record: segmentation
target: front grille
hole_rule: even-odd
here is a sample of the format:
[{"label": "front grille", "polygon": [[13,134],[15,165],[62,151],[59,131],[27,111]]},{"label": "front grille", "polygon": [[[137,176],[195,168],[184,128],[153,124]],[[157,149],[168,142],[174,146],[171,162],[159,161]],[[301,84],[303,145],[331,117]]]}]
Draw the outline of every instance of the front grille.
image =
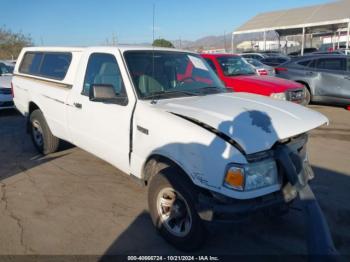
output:
[{"label": "front grille", "polygon": [[[308,135],[309,134],[305,133],[294,137],[290,138],[285,141],[280,141],[279,144],[282,144],[288,147],[291,152],[298,155],[303,163],[303,164],[304,172],[303,170],[301,177],[299,174],[298,178],[299,182],[304,181],[303,183],[310,179],[309,173],[305,172],[305,167],[308,167],[307,148]],[[286,175],[285,177],[285,172],[280,166],[279,168],[279,172],[281,175],[282,181],[282,185],[285,186],[289,181],[288,182]]]},{"label": "front grille", "polygon": [[304,99],[305,97],[305,93],[303,89],[297,89],[299,90],[295,90],[289,91],[287,93],[287,100],[292,101],[299,101]]},{"label": "front grille", "polygon": [[14,102],[12,101],[9,101],[5,102],[0,102],[0,108],[3,107],[13,107],[14,106]]},{"label": "front grille", "polygon": [[308,138],[308,135],[305,133],[296,137],[291,138],[286,144],[290,149],[292,151],[296,153],[300,156],[302,160],[306,160],[306,146]]},{"label": "front grille", "polygon": [[11,89],[7,88],[0,88],[0,94],[6,95],[10,95],[11,93]]}]

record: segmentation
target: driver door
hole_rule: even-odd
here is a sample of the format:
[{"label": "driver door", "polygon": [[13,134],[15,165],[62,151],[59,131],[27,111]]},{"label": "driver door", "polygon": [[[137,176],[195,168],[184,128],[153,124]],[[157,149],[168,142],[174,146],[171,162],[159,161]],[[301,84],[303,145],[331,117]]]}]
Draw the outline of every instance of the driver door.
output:
[{"label": "driver door", "polygon": [[[126,173],[129,173],[130,123],[134,99],[132,95],[128,94],[125,87],[126,72],[122,74],[119,66],[122,62],[119,54],[107,53],[92,53],[88,55],[86,66],[80,68],[86,68],[83,79],[77,86],[72,89],[76,91],[71,98],[70,104],[72,105],[70,113],[68,117],[71,136],[73,143],[91,153],[111,163]],[[89,91],[93,84],[104,84],[113,85],[115,91],[118,96],[127,96],[128,103],[109,102],[98,101],[90,101],[89,96]]]}]

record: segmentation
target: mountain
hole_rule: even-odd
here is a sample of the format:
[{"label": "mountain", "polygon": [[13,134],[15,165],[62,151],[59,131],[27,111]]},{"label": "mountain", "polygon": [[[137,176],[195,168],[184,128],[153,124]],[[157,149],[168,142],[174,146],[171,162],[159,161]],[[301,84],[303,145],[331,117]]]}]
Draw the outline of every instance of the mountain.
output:
[{"label": "mountain", "polygon": [[[210,36],[206,36],[198,39],[194,41],[182,40],[177,40],[171,41],[176,48],[189,49],[189,50],[212,49],[224,49],[226,45],[226,49],[231,49],[231,40],[232,34],[226,34],[228,35]],[[263,39],[263,33],[253,33],[251,34],[236,35],[234,39],[234,43],[237,44],[243,41],[250,40],[256,40]],[[276,34],[273,32],[268,32],[266,36],[267,40],[271,40],[276,39]]]}]

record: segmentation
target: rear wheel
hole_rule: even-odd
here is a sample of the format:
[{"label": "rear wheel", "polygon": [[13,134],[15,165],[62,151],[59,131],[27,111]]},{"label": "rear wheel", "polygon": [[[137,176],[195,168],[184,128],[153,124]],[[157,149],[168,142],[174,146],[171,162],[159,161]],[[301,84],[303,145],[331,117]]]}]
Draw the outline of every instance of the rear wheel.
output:
[{"label": "rear wheel", "polygon": [[36,109],[31,113],[30,118],[31,129],[30,130],[33,143],[37,150],[44,155],[52,153],[57,151],[59,146],[59,138],[55,137],[51,132],[41,111],[42,110]]},{"label": "rear wheel", "polygon": [[188,178],[183,176],[177,168],[169,167],[162,170],[158,174],[153,177],[150,183],[148,195],[149,209],[153,223],[164,239],[179,249],[185,251],[192,251],[201,247],[205,240],[206,233],[202,222],[195,209],[196,197],[196,188]]}]

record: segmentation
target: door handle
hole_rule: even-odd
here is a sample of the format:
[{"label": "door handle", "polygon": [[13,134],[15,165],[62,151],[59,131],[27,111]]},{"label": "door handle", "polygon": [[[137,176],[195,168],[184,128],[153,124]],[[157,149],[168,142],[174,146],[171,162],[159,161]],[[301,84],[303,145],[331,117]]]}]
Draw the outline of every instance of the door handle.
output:
[{"label": "door handle", "polygon": [[73,104],[76,108],[81,109],[82,108],[82,104],[78,103],[75,103]]}]

